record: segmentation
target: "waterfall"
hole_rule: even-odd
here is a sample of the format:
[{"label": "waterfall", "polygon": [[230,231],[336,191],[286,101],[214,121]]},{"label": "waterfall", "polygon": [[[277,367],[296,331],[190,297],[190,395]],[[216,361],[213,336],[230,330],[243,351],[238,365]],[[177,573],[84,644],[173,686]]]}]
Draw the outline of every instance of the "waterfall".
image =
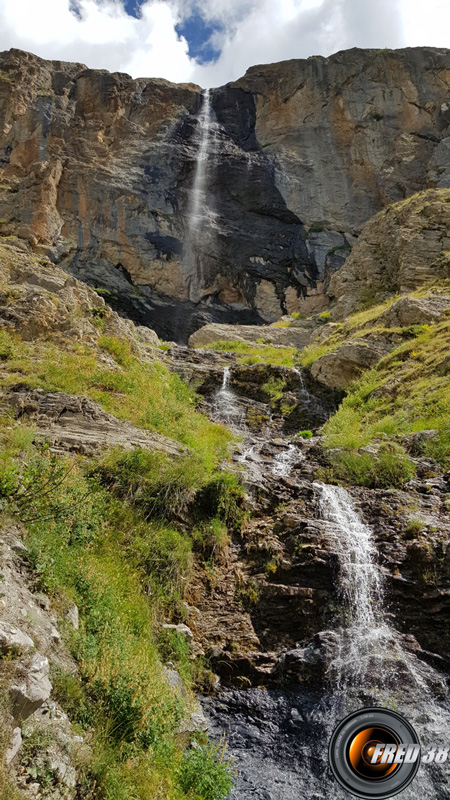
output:
[{"label": "waterfall", "polygon": [[238,404],[235,393],[230,387],[230,367],[226,366],[224,369],[221,387],[216,393],[213,399],[212,410],[212,417],[215,421],[219,421],[226,424],[235,431],[242,432],[245,428],[244,416],[244,411]]},{"label": "waterfall", "polygon": [[205,215],[207,170],[212,122],[212,110],[211,105],[210,90],[206,89],[204,93],[202,107],[198,118],[199,122],[199,136],[198,147],[188,220],[189,233],[191,234],[201,225]]},{"label": "waterfall", "polygon": [[276,456],[273,462],[272,474],[276,477],[287,477],[290,475],[294,463],[299,454],[297,448],[291,443],[288,448]]},{"label": "waterfall", "polygon": [[340,632],[340,648],[335,660],[330,666],[338,685],[343,688],[349,683],[354,686],[356,680],[362,686],[370,673],[373,679],[379,677],[386,654],[386,646],[392,635],[384,620],[384,615],[380,575],[376,561],[376,551],[370,528],[361,522],[352,504],[349,494],[341,487],[316,484],[320,492],[320,510],[327,529],[326,533],[339,560],[340,576],[340,591],[346,623]]},{"label": "waterfall", "polygon": [[200,287],[205,285],[204,267],[202,253],[212,252],[215,233],[215,214],[207,194],[212,149],[217,151],[216,138],[218,134],[218,123],[215,121],[211,103],[210,89],[206,89],[203,95],[201,109],[198,116],[198,121],[193,141],[193,149],[195,149],[195,164],[194,173],[187,213],[185,247],[183,264],[189,283],[189,297],[192,302],[199,302],[201,298]]},{"label": "waterfall", "polygon": [[360,520],[347,491],[341,487],[315,483],[320,492],[320,507],[323,519],[327,527],[326,533],[339,560],[339,588],[343,606],[344,624],[339,633],[339,646],[337,655],[330,665],[330,674],[338,689],[367,690],[368,686],[377,691],[377,698],[391,695],[393,689],[407,685],[421,691],[428,691],[429,686],[439,684],[445,694],[444,682],[437,672],[418,660],[413,654],[405,649],[401,635],[387,623],[384,605],[381,577],[377,561],[377,553],[371,529]]}]

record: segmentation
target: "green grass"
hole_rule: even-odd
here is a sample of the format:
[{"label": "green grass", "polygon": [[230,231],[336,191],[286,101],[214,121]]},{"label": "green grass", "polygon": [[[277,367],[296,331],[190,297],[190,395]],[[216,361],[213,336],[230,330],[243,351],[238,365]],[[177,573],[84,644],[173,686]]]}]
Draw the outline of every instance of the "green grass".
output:
[{"label": "green grass", "polygon": [[251,343],[236,341],[219,340],[208,345],[208,349],[235,353],[238,357],[238,363],[243,364],[267,364],[277,366],[293,366],[299,362],[300,355],[297,349],[293,347],[286,347],[269,345],[262,343]]},{"label": "green grass", "polygon": [[[366,372],[350,388],[338,411],[324,426],[325,445],[329,448],[342,448],[353,456],[351,462],[345,457],[338,471],[340,476],[350,480],[353,473],[356,482],[359,467],[368,477],[369,485],[374,485],[369,465],[365,468],[367,457],[360,454],[356,463],[355,451],[377,441],[391,440],[425,430],[435,430],[437,435],[423,442],[423,455],[433,458],[443,468],[450,468],[450,386],[446,367],[450,344],[450,321],[446,320],[435,325],[418,327],[418,335],[401,343],[373,369]],[[399,461],[398,472],[392,471],[392,485],[401,485],[411,473],[411,466],[404,469]],[[401,463],[406,464],[405,456],[401,456]],[[385,473],[385,465],[380,465],[380,470]]]},{"label": "green grass", "polygon": [[[75,602],[80,610],[80,631],[64,630],[65,640],[78,664],[78,675],[54,674],[55,695],[76,725],[88,730],[93,759],[81,767],[81,795],[97,800],[145,800],[155,796],[171,800],[221,800],[230,789],[231,773],[222,753],[212,749],[204,735],[196,734],[199,746],[194,763],[186,746],[190,738],[178,730],[194,701],[193,687],[207,678],[206,665],[192,663],[185,644],[175,637],[164,641],[160,635],[162,620],[183,618],[185,597],[194,557],[209,562],[220,557],[226,547],[230,530],[239,531],[245,518],[242,503],[243,492],[236,477],[216,469],[228,455],[232,434],[196,411],[197,396],[161,363],[142,364],[134,354],[132,343],[103,334],[95,347],[68,341],[59,345],[46,341],[24,342],[2,330],[0,336],[3,389],[18,385],[87,396],[121,419],[172,438],[184,446],[176,459],[155,451],[110,451],[95,459],[51,456],[45,445],[35,445],[36,432],[8,416],[0,421],[0,513],[17,520],[26,528],[26,539],[36,587],[50,594],[63,619],[69,604]],[[182,697],[167,684],[161,664],[170,656],[186,683],[187,693]],[[106,351],[116,364],[106,368],[97,356]],[[1,773],[2,782],[10,789],[8,775]],[[45,771],[38,773],[38,782],[47,780]]]},{"label": "green grass", "polygon": [[[78,663],[79,673],[77,678],[56,670],[54,677],[56,697],[82,729],[89,729],[94,751],[93,761],[85,767],[84,781],[87,787],[98,787],[92,797],[128,800],[143,800],[159,796],[173,800],[194,796],[206,800],[221,800],[230,787],[230,771],[223,758],[200,737],[195,781],[188,766],[189,752],[185,755],[186,740],[177,731],[192,702],[193,669],[180,641],[162,642],[158,633],[161,620],[181,611],[192,562],[192,535],[178,530],[160,513],[148,509],[147,499],[133,496],[132,490],[139,494],[138,477],[142,469],[146,470],[147,490],[165,468],[164,464],[151,462],[151,453],[110,454],[98,463],[56,457],[32,444],[31,430],[3,432],[3,455],[0,503],[5,514],[20,519],[26,527],[30,562],[35,572],[36,587],[52,595],[62,614],[69,603],[76,602],[80,610],[80,631],[65,631],[66,641]],[[219,517],[232,524],[240,493],[235,477],[219,476],[202,490],[193,515],[206,526]],[[170,654],[185,680],[188,692],[185,698],[170,688],[164,677],[161,661]]]},{"label": "green grass", "polygon": [[48,392],[61,391],[76,395],[84,395],[99,403],[106,411],[145,429],[153,430],[171,438],[189,448],[195,459],[197,472],[208,475],[227,455],[232,436],[223,426],[213,424],[202,414],[196,411],[196,394],[162,363],[142,364],[132,353],[128,342],[109,336],[99,338],[99,346],[111,354],[117,363],[117,369],[106,368],[98,363],[94,349],[86,345],[68,343],[66,351],[50,342],[23,342],[4,331],[0,331],[0,359],[6,362],[1,382],[3,386],[22,384],[29,387],[38,387]]}]

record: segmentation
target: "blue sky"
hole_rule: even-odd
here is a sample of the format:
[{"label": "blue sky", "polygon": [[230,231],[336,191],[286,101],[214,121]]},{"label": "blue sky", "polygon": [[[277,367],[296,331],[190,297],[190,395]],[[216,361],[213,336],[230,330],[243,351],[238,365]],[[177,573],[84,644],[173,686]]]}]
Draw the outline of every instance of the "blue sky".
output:
[{"label": "blue sky", "polygon": [[218,86],[241,76],[253,64],[319,55],[327,56],[336,51],[356,46],[382,48],[424,45],[446,47],[450,45],[450,0],[355,0],[0,0],[0,50],[16,47],[33,52],[45,58],[79,61],[91,67],[127,72],[134,77],[160,77],[179,82],[195,82],[202,86]]}]

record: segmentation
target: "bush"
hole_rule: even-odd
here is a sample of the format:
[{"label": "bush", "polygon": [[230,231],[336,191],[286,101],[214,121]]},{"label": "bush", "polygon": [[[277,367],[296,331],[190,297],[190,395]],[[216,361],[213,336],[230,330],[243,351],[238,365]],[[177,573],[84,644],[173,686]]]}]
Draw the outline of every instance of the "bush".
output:
[{"label": "bush", "polygon": [[225,761],[225,748],[216,746],[202,747],[197,746],[185,753],[181,763],[179,775],[179,783],[184,792],[191,793],[195,797],[200,797],[204,800],[222,800],[230,793],[233,783],[229,761]]},{"label": "bush", "polygon": [[405,538],[410,539],[414,538],[423,531],[425,527],[423,522],[417,518],[413,518],[408,521],[404,531]]}]

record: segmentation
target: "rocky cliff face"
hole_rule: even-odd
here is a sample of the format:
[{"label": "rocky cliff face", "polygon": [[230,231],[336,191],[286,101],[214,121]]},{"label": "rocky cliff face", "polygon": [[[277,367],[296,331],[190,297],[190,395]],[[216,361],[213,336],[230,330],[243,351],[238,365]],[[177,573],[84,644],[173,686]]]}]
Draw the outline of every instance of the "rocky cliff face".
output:
[{"label": "rocky cliff face", "polygon": [[[0,55],[0,213],[2,233],[19,235],[73,274],[107,292],[115,308],[152,327],[164,338],[182,340],[205,322],[239,321],[253,324],[276,319],[286,312],[320,309],[327,301],[323,291],[332,272],[341,267],[364,223],[382,207],[424,188],[449,186],[450,120],[449,104],[450,59],[448,50],[416,48],[397,51],[354,50],[327,58],[318,57],[253,68],[239,82],[211,91],[211,113],[205,142],[204,97],[199,87],[85,69],[84,65],[51,62],[14,50]],[[200,199],[200,233],[192,230],[192,200],[200,151],[203,155],[204,193]]]}]

